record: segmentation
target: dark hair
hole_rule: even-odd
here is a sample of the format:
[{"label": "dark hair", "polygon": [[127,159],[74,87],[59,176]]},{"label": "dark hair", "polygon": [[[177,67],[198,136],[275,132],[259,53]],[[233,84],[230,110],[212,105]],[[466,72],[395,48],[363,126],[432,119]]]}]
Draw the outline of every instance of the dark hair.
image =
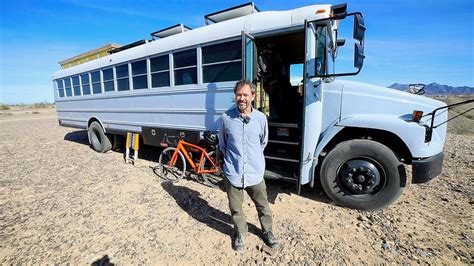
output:
[{"label": "dark hair", "polygon": [[234,90],[234,94],[236,94],[236,91],[241,88],[247,85],[250,87],[252,94],[255,94],[256,92],[256,88],[254,84],[247,80],[239,80],[235,85]]}]

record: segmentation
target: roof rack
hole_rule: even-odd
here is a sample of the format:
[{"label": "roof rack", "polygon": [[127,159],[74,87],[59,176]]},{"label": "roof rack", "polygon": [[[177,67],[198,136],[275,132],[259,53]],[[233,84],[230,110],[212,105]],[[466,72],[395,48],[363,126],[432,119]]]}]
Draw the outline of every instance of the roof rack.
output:
[{"label": "roof rack", "polygon": [[209,14],[204,17],[206,25],[209,25],[209,21],[216,23],[228,20],[235,18],[252,14],[260,12],[260,11],[255,5],[253,2],[248,3],[233,7],[220,11]]},{"label": "roof rack", "polygon": [[109,51],[107,52],[110,54],[116,53],[121,51],[135,47],[143,44],[147,42],[146,40],[140,40],[135,42],[134,42],[127,45],[122,46]]},{"label": "roof rack", "polygon": [[157,37],[158,38],[163,38],[168,37],[173,35],[191,30],[193,29],[182,24],[176,24],[176,25],[157,31],[150,34],[153,38]]}]

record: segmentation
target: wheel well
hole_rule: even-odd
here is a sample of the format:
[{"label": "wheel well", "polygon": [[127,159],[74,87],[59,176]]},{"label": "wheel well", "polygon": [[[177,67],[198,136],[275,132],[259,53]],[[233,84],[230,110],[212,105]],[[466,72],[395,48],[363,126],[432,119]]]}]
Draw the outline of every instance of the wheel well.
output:
[{"label": "wheel well", "polygon": [[411,164],[412,158],[411,153],[405,143],[395,134],[387,131],[375,129],[365,128],[345,127],[324,147],[323,152],[329,152],[333,148],[339,143],[347,140],[356,139],[366,139],[375,141],[380,143],[386,146],[392,150],[399,159],[401,161],[406,164]]}]

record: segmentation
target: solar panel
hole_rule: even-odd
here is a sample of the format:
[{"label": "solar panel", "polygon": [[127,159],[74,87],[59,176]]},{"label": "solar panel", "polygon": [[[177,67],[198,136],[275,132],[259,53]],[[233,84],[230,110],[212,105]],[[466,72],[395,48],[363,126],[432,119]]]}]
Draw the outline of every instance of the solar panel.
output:
[{"label": "solar panel", "polygon": [[159,38],[163,38],[174,35],[180,33],[185,32],[189,30],[193,30],[191,28],[186,26],[182,24],[179,24],[172,26],[159,31],[158,31],[151,33],[151,36]]},{"label": "solar panel", "polygon": [[259,10],[255,5],[253,2],[250,2],[245,4],[233,7],[206,15],[205,18],[206,24],[209,24],[209,21],[216,23],[228,20],[235,18],[252,14],[259,12]]}]

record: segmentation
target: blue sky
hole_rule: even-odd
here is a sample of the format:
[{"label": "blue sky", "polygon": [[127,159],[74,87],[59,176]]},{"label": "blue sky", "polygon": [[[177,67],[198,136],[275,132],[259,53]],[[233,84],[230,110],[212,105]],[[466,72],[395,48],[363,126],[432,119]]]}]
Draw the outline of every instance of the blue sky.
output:
[{"label": "blue sky", "polygon": [[[204,26],[203,16],[210,13],[247,2],[248,1],[186,1],[182,0],[154,1],[149,0],[119,1],[60,0],[51,1],[37,0],[1,0],[0,5],[0,103],[30,103],[44,101],[53,102],[51,74],[61,68],[57,62],[108,43],[126,44],[142,39],[149,39],[150,33],[178,23],[183,23],[193,28]],[[454,86],[474,86],[474,0],[416,1],[407,0],[395,1],[340,1],[262,0],[254,2],[262,11],[273,10],[285,10],[318,3],[326,3],[335,4],[347,2],[349,11],[361,11],[364,15],[367,29],[366,33],[365,50],[366,57],[362,71],[354,80],[386,86],[396,82],[403,83],[429,83],[434,82]]]}]

